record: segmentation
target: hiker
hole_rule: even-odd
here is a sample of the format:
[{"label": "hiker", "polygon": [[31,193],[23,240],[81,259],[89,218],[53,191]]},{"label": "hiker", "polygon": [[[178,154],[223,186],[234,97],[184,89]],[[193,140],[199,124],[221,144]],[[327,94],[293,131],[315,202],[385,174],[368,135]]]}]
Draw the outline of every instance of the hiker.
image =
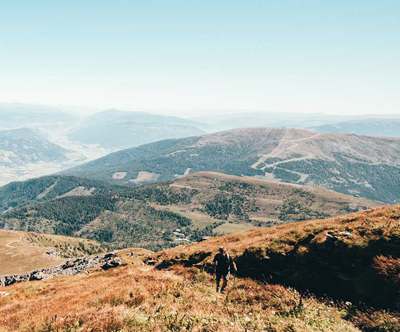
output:
[{"label": "hiker", "polygon": [[216,272],[216,291],[219,292],[220,290],[220,281],[223,277],[223,282],[221,290],[221,293],[225,294],[225,289],[229,280],[231,268],[236,272],[237,270],[236,264],[235,264],[230,256],[227,252],[223,246],[219,248],[219,253],[215,255],[213,262]]}]

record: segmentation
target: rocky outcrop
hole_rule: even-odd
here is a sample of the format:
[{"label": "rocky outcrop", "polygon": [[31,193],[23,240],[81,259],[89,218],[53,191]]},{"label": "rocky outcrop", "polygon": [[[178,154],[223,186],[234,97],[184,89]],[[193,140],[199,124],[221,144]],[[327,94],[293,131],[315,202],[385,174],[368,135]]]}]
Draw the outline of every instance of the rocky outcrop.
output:
[{"label": "rocky outcrop", "polygon": [[98,266],[105,270],[121,265],[122,260],[113,253],[109,253],[101,256],[84,257],[72,260],[69,260],[63,264],[54,267],[37,270],[21,274],[0,276],[0,287],[8,286],[16,283],[29,281],[49,279],[58,276],[69,276],[74,275],[93,267]]}]

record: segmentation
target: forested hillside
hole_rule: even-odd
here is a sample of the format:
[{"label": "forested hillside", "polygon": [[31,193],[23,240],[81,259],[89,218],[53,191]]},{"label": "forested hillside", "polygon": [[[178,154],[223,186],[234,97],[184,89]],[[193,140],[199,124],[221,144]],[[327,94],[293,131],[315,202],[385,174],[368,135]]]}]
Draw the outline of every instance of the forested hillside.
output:
[{"label": "forested hillside", "polygon": [[0,228],[23,230],[83,237],[109,243],[118,248],[125,247],[142,247],[150,249],[159,249],[198,240],[205,236],[236,232],[247,229],[340,215],[377,206],[380,204],[366,199],[348,196],[321,188],[301,187],[215,173],[198,173],[172,181],[138,187],[116,193],[100,194],[93,196],[69,196],[46,201],[7,212],[0,221]]},{"label": "forested hillside", "polygon": [[44,201],[67,196],[89,196],[117,192],[123,190],[124,188],[106,183],[101,181],[83,179],[72,176],[46,176],[21,182],[13,182],[0,188],[0,214],[5,211]]}]

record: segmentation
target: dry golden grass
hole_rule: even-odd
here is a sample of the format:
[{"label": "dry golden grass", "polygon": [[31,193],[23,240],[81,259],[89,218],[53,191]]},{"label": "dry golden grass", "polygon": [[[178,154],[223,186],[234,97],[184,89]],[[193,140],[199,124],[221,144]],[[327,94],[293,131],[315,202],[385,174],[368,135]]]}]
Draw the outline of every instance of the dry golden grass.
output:
[{"label": "dry golden grass", "polygon": [[[186,258],[193,254],[200,252],[215,252],[219,246],[224,245],[228,251],[236,255],[242,254],[247,249],[252,248],[267,249],[282,254],[286,253],[294,248],[300,240],[304,239],[311,234],[314,236],[313,242],[320,244],[328,240],[327,233],[340,237],[342,241],[352,246],[364,247],[371,241],[400,235],[400,205],[396,206],[384,206],[344,216],[321,220],[301,222],[260,229],[250,230],[238,233],[210,239],[202,242],[173,248],[154,254],[155,258],[159,259]],[[351,236],[342,236],[340,232],[349,232]]]},{"label": "dry golden grass", "polygon": [[50,267],[59,264],[65,261],[63,258],[55,256],[46,255],[46,252],[49,248],[32,245],[28,240],[26,233],[20,232],[0,230],[0,276],[2,275],[27,272],[36,269]]},{"label": "dry golden grass", "polygon": [[[227,296],[215,293],[213,280],[211,276],[194,267],[186,268],[178,263],[162,270],[142,264],[141,260],[151,255],[154,259],[175,261],[179,263],[192,257],[199,257],[199,261],[211,259],[206,254],[215,252],[219,245],[224,244],[233,255],[240,255],[250,248],[257,250],[262,254],[266,249],[285,255],[295,249],[300,255],[309,249],[306,245],[297,245],[311,234],[313,243],[317,245],[329,240],[327,233],[341,238],[346,248],[356,247],[358,251],[368,247],[370,241],[396,239],[400,233],[400,206],[380,208],[352,215],[320,221],[306,222],[244,232],[152,254],[147,251],[132,250],[139,254],[133,258],[127,256],[130,250],[119,252],[124,258],[125,266],[104,272],[96,272],[70,277],[59,277],[51,280],[14,285],[0,290],[11,294],[0,298],[0,331],[177,331],[302,331],[395,331],[400,331],[399,314],[369,309],[364,311],[350,305],[336,305],[330,301],[323,301],[311,296],[302,298],[296,290],[278,285],[264,284],[245,278],[230,282]],[[394,256],[376,255],[372,265],[376,273],[394,282],[393,277],[398,271],[398,259]],[[342,236],[341,232],[347,232],[352,235]],[[309,271],[315,274],[319,271]]]},{"label": "dry golden grass", "polygon": [[[16,231],[0,230],[0,276],[8,274],[14,274],[23,273],[38,269],[51,267],[66,261],[66,256],[71,257],[77,257],[106,251],[98,242],[84,239],[55,235],[40,234],[28,232]],[[57,247],[62,257],[56,255],[48,255],[46,252]]]},{"label": "dry golden grass", "polygon": [[227,295],[215,294],[212,278],[196,269],[185,269],[177,266],[168,271],[159,271],[148,266],[138,265],[131,265],[108,271],[70,277],[61,277],[45,281],[14,285],[5,289],[11,295],[0,299],[0,331],[169,331],[360,331],[350,323],[344,320],[345,312],[335,307],[321,303],[313,298],[304,299],[303,305],[299,307],[300,297],[296,291],[276,285],[263,285],[247,279],[237,281],[236,287],[231,286]]}]

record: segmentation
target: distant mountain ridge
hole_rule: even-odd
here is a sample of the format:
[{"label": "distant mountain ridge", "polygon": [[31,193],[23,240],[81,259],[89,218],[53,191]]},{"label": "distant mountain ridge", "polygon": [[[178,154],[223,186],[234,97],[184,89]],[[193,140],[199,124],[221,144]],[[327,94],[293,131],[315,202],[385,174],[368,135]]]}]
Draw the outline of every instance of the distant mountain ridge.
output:
[{"label": "distant mountain ridge", "polygon": [[27,163],[44,162],[61,161],[66,159],[67,150],[57,145],[45,140],[38,132],[27,128],[19,129],[0,131],[0,166],[11,166],[22,165]]},{"label": "distant mountain ridge", "polygon": [[348,133],[360,135],[376,136],[393,137],[400,137],[400,119],[398,118],[387,119],[375,118],[369,119],[362,119],[343,122],[332,124],[327,124],[309,128],[315,131],[325,133]]},{"label": "distant mountain ridge", "polygon": [[124,148],[129,148],[165,139],[177,138],[193,136],[199,136],[205,134],[204,131],[192,126],[153,122],[120,122],[122,123],[99,124],[78,129],[68,134],[70,140],[86,144],[98,144],[102,147],[107,149]]},{"label": "distant mountain ridge", "polygon": [[144,145],[138,147],[117,152],[96,160],[65,171],[64,174],[68,174],[106,181],[112,183],[134,186],[140,184],[171,179],[198,171],[213,171],[232,175],[260,177],[269,180],[300,184],[320,186],[347,194],[356,195],[392,204],[400,201],[400,139],[363,136],[347,134],[331,134],[317,133],[300,129],[268,128],[247,128],[226,131],[195,137],[167,140]]},{"label": "distant mountain ridge", "polygon": [[200,126],[205,124],[200,122],[182,118],[173,116],[167,116],[144,112],[136,112],[122,111],[115,109],[111,109],[93,114],[88,116],[83,119],[83,126],[92,126],[110,124],[122,123],[126,122],[145,123],[158,123],[176,125]]},{"label": "distant mountain ridge", "polygon": [[75,122],[77,119],[76,117],[59,109],[60,108],[39,105],[35,105],[12,103],[0,103],[0,127],[9,129],[18,128],[25,126],[34,126],[40,124],[44,125],[45,124],[66,123],[70,124]]}]

